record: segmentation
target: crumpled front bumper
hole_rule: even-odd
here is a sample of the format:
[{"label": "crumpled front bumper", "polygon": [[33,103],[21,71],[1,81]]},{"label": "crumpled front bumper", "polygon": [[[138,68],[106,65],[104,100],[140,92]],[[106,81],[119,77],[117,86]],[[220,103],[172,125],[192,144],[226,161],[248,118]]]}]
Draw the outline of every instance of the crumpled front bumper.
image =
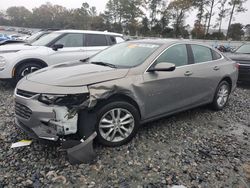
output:
[{"label": "crumpled front bumper", "polygon": [[57,141],[61,137],[65,135],[74,134],[77,132],[78,114],[76,114],[73,118],[68,120],[66,117],[68,110],[66,107],[60,106],[49,106],[38,101],[37,99],[39,95],[35,95],[29,98],[24,97],[20,96],[15,93],[15,122],[17,126],[21,128],[26,132],[33,138],[43,139],[53,141]]},{"label": "crumpled front bumper", "polygon": [[53,128],[45,125],[41,123],[41,124],[34,127],[30,127],[24,124],[17,118],[15,118],[15,124],[24,131],[32,138],[37,139],[44,139],[53,141],[57,141],[59,138],[58,134],[57,136],[57,131]]}]

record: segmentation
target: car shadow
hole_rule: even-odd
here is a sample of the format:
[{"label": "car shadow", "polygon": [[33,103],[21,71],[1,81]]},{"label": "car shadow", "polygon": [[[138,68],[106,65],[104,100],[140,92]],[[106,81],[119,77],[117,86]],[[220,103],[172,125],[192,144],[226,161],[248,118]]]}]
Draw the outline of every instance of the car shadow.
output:
[{"label": "car shadow", "polygon": [[1,80],[0,83],[0,88],[4,89],[5,90],[10,90],[15,88],[16,86],[16,85],[13,81],[9,80]]}]

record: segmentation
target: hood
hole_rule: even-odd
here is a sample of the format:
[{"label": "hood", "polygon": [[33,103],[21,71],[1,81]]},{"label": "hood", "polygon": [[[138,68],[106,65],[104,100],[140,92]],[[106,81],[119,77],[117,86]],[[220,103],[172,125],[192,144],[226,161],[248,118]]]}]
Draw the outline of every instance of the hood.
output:
[{"label": "hood", "polygon": [[60,64],[53,66],[48,67],[35,72],[27,76],[26,79],[30,81],[48,85],[59,86],[80,86],[89,85],[116,79],[122,78],[126,76],[128,72],[128,69],[116,69],[105,66],[98,65],[80,62],[78,61],[76,62],[72,62]]},{"label": "hood", "polygon": [[33,50],[39,47],[40,46],[32,46],[24,44],[10,44],[8,45],[0,46],[0,53],[4,53],[13,52],[17,51],[15,52],[22,50]]},{"label": "hood", "polygon": [[250,54],[246,54],[234,53],[233,53],[226,54],[227,57],[235,61],[240,62],[246,63],[250,63]]}]

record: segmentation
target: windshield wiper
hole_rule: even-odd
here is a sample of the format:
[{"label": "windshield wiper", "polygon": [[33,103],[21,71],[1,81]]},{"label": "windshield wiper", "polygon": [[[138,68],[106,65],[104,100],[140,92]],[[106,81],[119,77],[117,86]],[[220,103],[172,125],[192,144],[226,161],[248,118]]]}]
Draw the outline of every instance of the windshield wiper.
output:
[{"label": "windshield wiper", "polygon": [[112,68],[116,68],[117,66],[116,65],[104,62],[100,62],[102,61],[98,62],[91,62],[91,64],[102,65],[103,66],[107,66]]}]

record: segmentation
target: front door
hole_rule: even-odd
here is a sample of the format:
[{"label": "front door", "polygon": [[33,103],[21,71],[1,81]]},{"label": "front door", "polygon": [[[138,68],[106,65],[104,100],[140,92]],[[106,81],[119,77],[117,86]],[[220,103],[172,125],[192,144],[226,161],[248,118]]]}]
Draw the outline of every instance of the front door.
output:
[{"label": "front door", "polygon": [[80,33],[68,33],[54,43],[55,44],[62,44],[63,46],[63,48],[56,51],[51,48],[49,50],[49,55],[48,60],[49,58],[49,65],[54,64],[71,61],[80,60],[86,58],[86,54],[84,52],[84,46],[83,48],[84,42],[84,34]]},{"label": "front door", "polygon": [[189,100],[193,95],[193,91],[191,85],[192,85],[191,70],[190,72],[191,65],[188,65],[189,61],[186,44],[179,44],[169,48],[161,55],[160,55],[152,66],[153,66],[157,63],[163,62],[174,63],[176,66],[176,70],[169,72],[145,72],[144,77],[145,90],[144,92],[146,96],[145,111],[146,118],[150,118],[162,114],[174,112],[180,109],[187,107],[193,103]]}]

